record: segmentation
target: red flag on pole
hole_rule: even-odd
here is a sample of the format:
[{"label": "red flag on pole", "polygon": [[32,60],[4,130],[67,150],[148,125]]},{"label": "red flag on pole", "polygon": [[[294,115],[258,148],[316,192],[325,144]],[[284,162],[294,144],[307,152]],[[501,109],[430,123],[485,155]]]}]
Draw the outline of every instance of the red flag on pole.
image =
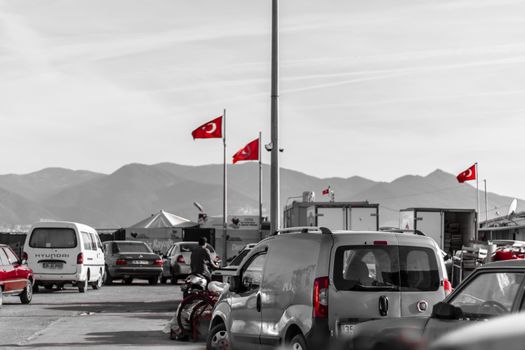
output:
[{"label": "red flag on pole", "polygon": [[325,195],[331,194],[330,193],[330,185],[328,188],[324,189],[323,188],[322,194]]},{"label": "red flag on pole", "polygon": [[476,171],[476,164],[474,164],[466,170],[461,173],[457,175],[457,179],[459,183],[463,183],[466,181],[468,181],[475,180],[477,176]]},{"label": "red flag on pole", "polygon": [[243,148],[233,155],[233,164],[234,164],[239,161],[256,160],[260,159],[259,158],[259,139],[257,138],[249,143]]},{"label": "red flag on pole", "polygon": [[219,117],[200,126],[191,132],[194,139],[199,138],[222,138],[222,116]]}]

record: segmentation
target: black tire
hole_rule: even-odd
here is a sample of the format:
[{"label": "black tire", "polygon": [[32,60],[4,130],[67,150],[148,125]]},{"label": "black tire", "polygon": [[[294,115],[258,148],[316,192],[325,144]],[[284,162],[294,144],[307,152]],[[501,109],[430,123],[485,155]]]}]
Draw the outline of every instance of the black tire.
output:
[{"label": "black tire", "polygon": [[88,279],[87,279],[83,281],[78,281],[77,283],[78,289],[80,293],[85,293],[87,291],[88,287]]},{"label": "black tire", "polygon": [[46,284],[48,285],[44,285],[44,288],[48,291],[52,291],[53,289],[53,285],[51,284]]},{"label": "black tire", "polygon": [[178,276],[174,275],[171,278],[171,284],[173,285],[177,285],[178,283]]},{"label": "black tire", "polygon": [[29,280],[26,286],[26,287],[20,295],[20,299],[22,304],[28,304],[32,301],[33,291],[33,284],[31,280]]},{"label": "black tire", "polygon": [[128,285],[131,285],[133,282],[133,278],[126,278],[122,280],[124,281],[124,283]]},{"label": "black tire", "polygon": [[0,309],[2,308],[3,302],[3,290],[0,286]]},{"label": "black tire", "polygon": [[226,350],[232,349],[231,348],[230,338],[225,326],[222,322],[212,328],[207,338],[206,347],[207,350],[213,350],[217,349]]},{"label": "black tire", "polygon": [[148,283],[151,285],[156,285],[158,282],[158,277],[153,277],[155,278],[150,278],[148,279]]},{"label": "black tire", "polygon": [[98,290],[98,289],[102,288],[103,282],[103,275],[101,274],[97,280],[98,281],[96,281],[92,283],[92,287],[94,290]]},{"label": "black tire", "polygon": [[287,346],[287,349],[294,350],[308,350],[304,336],[301,334],[297,334],[292,338]]},{"label": "black tire", "polygon": [[33,294],[38,293],[39,293],[40,290],[39,289],[40,285],[35,282],[33,285]]},{"label": "black tire", "polygon": [[161,278],[161,282],[162,284],[166,284],[167,282],[167,277],[162,276]]},{"label": "black tire", "polygon": [[111,275],[107,266],[106,266],[105,270],[104,279],[104,284],[107,285],[111,285],[113,283],[113,279]]}]

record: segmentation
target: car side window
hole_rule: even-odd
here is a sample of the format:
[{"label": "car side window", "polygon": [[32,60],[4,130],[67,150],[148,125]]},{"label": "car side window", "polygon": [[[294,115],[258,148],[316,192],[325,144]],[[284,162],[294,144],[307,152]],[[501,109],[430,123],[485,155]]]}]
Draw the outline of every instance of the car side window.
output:
[{"label": "car side window", "polygon": [[10,265],[9,260],[3,248],[0,248],[0,266],[6,266]]},{"label": "car side window", "polygon": [[96,236],[92,233],[91,232],[89,233],[91,240],[91,250],[96,251],[97,249],[97,243]]},{"label": "car side window", "polygon": [[18,262],[18,258],[16,256],[12,251],[10,248],[4,248],[4,250],[7,256],[9,265],[10,265],[14,264]]},{"label": "car side window", "polygon": [[242,277],[242,285],[245,291],[249,291],[254,290],[259,288],[262,282],[263,270],[264,265],[266,257],[266,253],[261,253],[252,259],[247,265],[244,270]]},{"label": "car side window", "polygon": [[466,317],[486,318],[511,312],[512,307],[518,293],[524,277],[523,273],[513,272],[487,272],[480,274],[473,279],[463,288],[458,293],[450,303],[452,305],[461,308]]}]

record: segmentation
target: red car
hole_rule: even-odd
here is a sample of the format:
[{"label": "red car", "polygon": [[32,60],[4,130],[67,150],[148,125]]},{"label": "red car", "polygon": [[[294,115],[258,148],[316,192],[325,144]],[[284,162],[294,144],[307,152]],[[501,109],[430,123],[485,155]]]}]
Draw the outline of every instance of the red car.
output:
[{"label": "red car", "polygon": [[21,263],[19,259],[10,247],[6,245],[0,244],[0,308],[2,305],[4,295],[18,295],[23,304],[28,304],[32,301],[33,287],[33,274],[31,269]]}]

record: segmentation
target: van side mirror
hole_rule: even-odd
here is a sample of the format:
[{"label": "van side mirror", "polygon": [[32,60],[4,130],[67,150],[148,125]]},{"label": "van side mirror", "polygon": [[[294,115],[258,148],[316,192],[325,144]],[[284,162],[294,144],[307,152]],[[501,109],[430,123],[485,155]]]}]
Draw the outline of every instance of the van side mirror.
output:
[{"label": "van side mirror", "polygon": [[232,292],[238,292],[241,286],[241,277],[238,275],[235,276],[230,276],[229,279],[229,283],[230,285],[229,290]]},{"label": "van side mirror", "polygon": [[454,320],[463,319],[464,315],[462,309],[445,302],[440,302],[434,305],[431,317],[433,318],[440,319]]}]

